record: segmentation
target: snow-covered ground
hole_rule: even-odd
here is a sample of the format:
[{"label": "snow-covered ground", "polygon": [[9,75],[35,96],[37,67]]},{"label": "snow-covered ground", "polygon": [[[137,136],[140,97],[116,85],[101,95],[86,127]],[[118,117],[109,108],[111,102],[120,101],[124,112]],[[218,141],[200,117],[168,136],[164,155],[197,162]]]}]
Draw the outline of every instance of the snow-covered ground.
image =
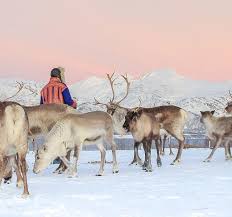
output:
[{"label": "snow-covered ground", "polygon": [[[162,156],[163,166],[158,169],[155,163],[155,150],[153,150],[153,172],[149,173],[143,172],[139,166],[127,166],[132,159],[133,151],[118,151],[117,153],[120,170],[120,174],[111,174],[111,164],[106,164],[105,175],[101,177],[94,176],[98,170],[99,164],[89,164],[88,161],[99,160],[99,153],[96,151],[82,151],[77,178],[69,178],[64,175],[53,174],[56,165],[52,165],[42,173],[38,175],[32,173],[33,162],[34,158],[32,154],[28,155],[29,170],[28,174],[29,188],[31,195],[28,199],[21,198],[22,189],[17,189],[14,182],[8,185],[2,185],[0,192],[0,217],[19,217],[23,216],[44,217],[54,217],[58,216],[67,217],[77,216],[84,217],[173,217],[231,217],[232,187],[231,188],[232,178],[231,168],[232,162],[224,160],[224,149],[218,149],[211,163],[202,163],[203,159],[209,154],[210,150],[206,149],[189,149],[183,151],[183,159],[181,164],[176,166],[171,166],[170,163],[173,159],[173,156]],[[107,160],[111,160],[111,152],[107,151]]]}]

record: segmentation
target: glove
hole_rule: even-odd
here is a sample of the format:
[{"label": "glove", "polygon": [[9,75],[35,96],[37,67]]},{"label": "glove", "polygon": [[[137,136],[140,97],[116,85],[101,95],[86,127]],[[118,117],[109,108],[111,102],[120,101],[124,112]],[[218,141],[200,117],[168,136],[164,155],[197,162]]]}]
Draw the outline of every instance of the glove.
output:
[{"label": "glove", "polygon": [[77,107],[77,102],[74,98],[72,106],[75,110]]}]

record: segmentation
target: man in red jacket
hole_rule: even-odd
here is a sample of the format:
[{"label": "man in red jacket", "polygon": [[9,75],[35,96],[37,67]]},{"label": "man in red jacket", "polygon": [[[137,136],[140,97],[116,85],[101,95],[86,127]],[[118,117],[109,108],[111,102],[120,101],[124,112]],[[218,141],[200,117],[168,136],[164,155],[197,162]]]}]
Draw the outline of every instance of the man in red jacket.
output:
[{"label": "man in red jacket", "polygon": [[77,102],[74,100],[72,98],[68,88],[62,79],[63,76],[64,78],[63,71],[61,68],[53,68],[51,72],[51,77],[49,82],[41,91],[41,99],[40,104],[49,104],[53,103],[60,104],[66,104],[76,109],[77,107]]},{"label": "man in red jacket", "polygon": [[[64,69],[59,67],[60,68],[56,68],[52,69],[51,73],[51,77],[49,83],[43,87],[43,88],[41,91],[41,97],[40,104],[49,104],[53,103],[58,104],[66,104],[76,109],[77,107],[77,102],[74,100],[72,98],[68,88],[64,82]],[[62,161],[58,158],[54,160],[53,163],[54,164],[60,163]]]}]

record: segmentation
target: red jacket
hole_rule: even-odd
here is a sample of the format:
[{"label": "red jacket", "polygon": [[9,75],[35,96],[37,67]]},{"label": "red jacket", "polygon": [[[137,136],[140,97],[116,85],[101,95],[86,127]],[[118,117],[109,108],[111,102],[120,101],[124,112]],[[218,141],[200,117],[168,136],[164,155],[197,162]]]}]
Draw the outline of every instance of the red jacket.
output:
[{"label": "red jacket", "polygon": [[58,104],[67,104],[75,108],[77,107],[77,103],[73,100],[67,87],[64,83],[61,82],[59,78],[55,77],[51,77],[49,82],[41,91],[41,104],[49,104],[53,103]]}]

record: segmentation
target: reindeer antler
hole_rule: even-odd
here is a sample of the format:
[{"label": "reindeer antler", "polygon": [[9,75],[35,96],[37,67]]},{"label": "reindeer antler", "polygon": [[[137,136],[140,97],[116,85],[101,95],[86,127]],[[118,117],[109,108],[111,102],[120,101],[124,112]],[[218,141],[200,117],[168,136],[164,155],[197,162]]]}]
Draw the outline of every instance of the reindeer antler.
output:
[{"label": "reindeer antler", "polygon": [[126,89],[126,93],[124,97],[122,99],[115,103],[116,104],[118,105],[128,96],[129,92],[130,82],[128,80],[127,74],[126,76],[122,75],[121,75],[125,81],[127,86]]},{"label": "reindeer antler", "polygon": [[108,107],[108,105],[104,103],[99,102],[94,96],[95,103],[93,104],[96,105],[106,105],[104,106]]},{"label": "reindeer antler", "polygon": [[38,90],[33,88],[29,85],[25,86],[24,87],[24,88],[30,91],[33,95],[37,96],[38,94]]},{"label": "reindeer antler", "polygon": [[113,104],[117,106],[118,105],[127,97],[129,92],[130,82],[128,81],[127,74],[126,76],[122,75],[121,75],[126,82],[127,87],[125,96],[120,100],[118,102],[114,102],[115,98],[114,83],[117,78],[112,79],[114,78],[113,77],[115,73],[114,71],[114,73],[110,75],[111,74],[107,74],[107,77],[110,83],[111,88],[112,92],[112,98],[111,98],[109,103],[103,103],[99,102],[96,98],[94,98],[95,102],[95,105],[106,105],[104,106],[108,107]]},{"label": "reindeer antler", "polygon": [[18,91],[14,94],[11,96],[3,100],[4,101],[6,101],[13,98],[19,94],[19,92],[21,92],[24,87],[24,84],[25,83],[16,81],[17,85],[16,87],[18,88]]},{"label": "reindeer antler", "polygon": [[115,73],[116,72],[112,73],[112,75],[108,74],[107,75],[108,80],[109,80],[112,92],[112,99],[110,99],[110,103],[114,103],[113,102],[115,98],[114,85],[113,87],[114,83],[115,79],[116,81],[116,77],[114,80],[113,77]]}]

